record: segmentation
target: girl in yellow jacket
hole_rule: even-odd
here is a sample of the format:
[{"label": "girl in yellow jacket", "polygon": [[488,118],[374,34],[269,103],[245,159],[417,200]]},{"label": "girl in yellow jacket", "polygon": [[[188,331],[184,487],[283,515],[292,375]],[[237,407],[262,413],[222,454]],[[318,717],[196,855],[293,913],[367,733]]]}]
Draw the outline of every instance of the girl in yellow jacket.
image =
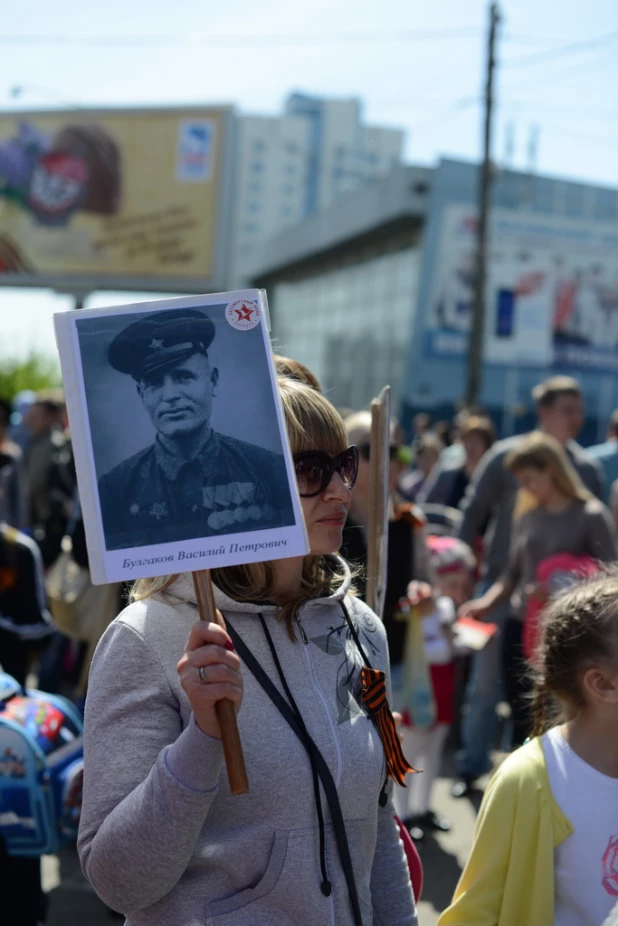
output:
[{"label": "girl in yellow jacket", "polygon": [[600,926],[618,901],[618,573],[605,573],[564,593],[550,606],[545,616],[534,698],[534,738],[511,755],[498,770],[487,789],[480,812],[473,847],[450,907],[442,914],[438,926]]}]

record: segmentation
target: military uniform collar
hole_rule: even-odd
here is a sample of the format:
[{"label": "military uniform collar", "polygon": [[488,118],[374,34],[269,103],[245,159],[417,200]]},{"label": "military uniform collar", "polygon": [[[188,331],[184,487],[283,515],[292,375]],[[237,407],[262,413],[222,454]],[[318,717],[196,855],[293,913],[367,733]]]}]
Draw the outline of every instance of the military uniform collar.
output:
[{"label": "military uniform collar", "polygon": [[[163,444],[157,435],[154,446],[157,463],[170,481],[175,481],[184,465],[190,461]],[[202,442],[198,451],[193,459],[197,460],[203,470],[218,455],[220,447],[220,439],[218,433],[211,428]]]}]

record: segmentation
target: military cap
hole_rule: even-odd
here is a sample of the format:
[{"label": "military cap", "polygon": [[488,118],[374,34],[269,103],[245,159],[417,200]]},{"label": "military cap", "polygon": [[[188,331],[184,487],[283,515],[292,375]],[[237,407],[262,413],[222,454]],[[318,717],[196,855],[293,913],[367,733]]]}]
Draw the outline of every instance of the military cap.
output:
[{"label": "military cap", "polygon": [[211,319],[201,311],[194,309],[175,309],[157,312],[131,324],[116,336],[108,349],[108,360],[115,369],[139,379],[155,371],[180,362],[196,352],[206,353],[215,336],[215,328]]}]

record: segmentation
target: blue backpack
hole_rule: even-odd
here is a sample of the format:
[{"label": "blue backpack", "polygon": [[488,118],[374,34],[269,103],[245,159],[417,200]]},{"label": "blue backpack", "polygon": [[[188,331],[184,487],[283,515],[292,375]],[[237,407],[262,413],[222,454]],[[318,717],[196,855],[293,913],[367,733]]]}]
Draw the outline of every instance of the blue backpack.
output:
[{"label": "blue backpack", "polygon": [[0,833],[10,855],[35,857],[44,854],[55,854],[63,844],[76,838],[81,808],[83,765],[82,720],[77,710],[66,699],[36,690],[25,690],[10,676],[0,672]]}]

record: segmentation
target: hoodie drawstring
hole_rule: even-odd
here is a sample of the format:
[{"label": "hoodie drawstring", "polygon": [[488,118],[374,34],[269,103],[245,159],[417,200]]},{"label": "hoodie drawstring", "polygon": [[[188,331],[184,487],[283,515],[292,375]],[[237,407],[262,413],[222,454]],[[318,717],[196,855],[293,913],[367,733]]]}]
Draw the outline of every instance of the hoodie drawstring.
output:
[{"label": "hoodie drawstring", "polygon": [[326,863],[325,838],[325,826],[321,800],[319,779],[312,742],[307,731],[303,718],[287,683],[273,641],[262,614],[260,613],[259,618],[271,652],[280,680],[303,735],[304,744],[310,759],[313,780],[314,794],[318,819],[319,837],[319,854],[322,879],[321,890],[326,898],[332,894],[332,886],[327,874]]}]

